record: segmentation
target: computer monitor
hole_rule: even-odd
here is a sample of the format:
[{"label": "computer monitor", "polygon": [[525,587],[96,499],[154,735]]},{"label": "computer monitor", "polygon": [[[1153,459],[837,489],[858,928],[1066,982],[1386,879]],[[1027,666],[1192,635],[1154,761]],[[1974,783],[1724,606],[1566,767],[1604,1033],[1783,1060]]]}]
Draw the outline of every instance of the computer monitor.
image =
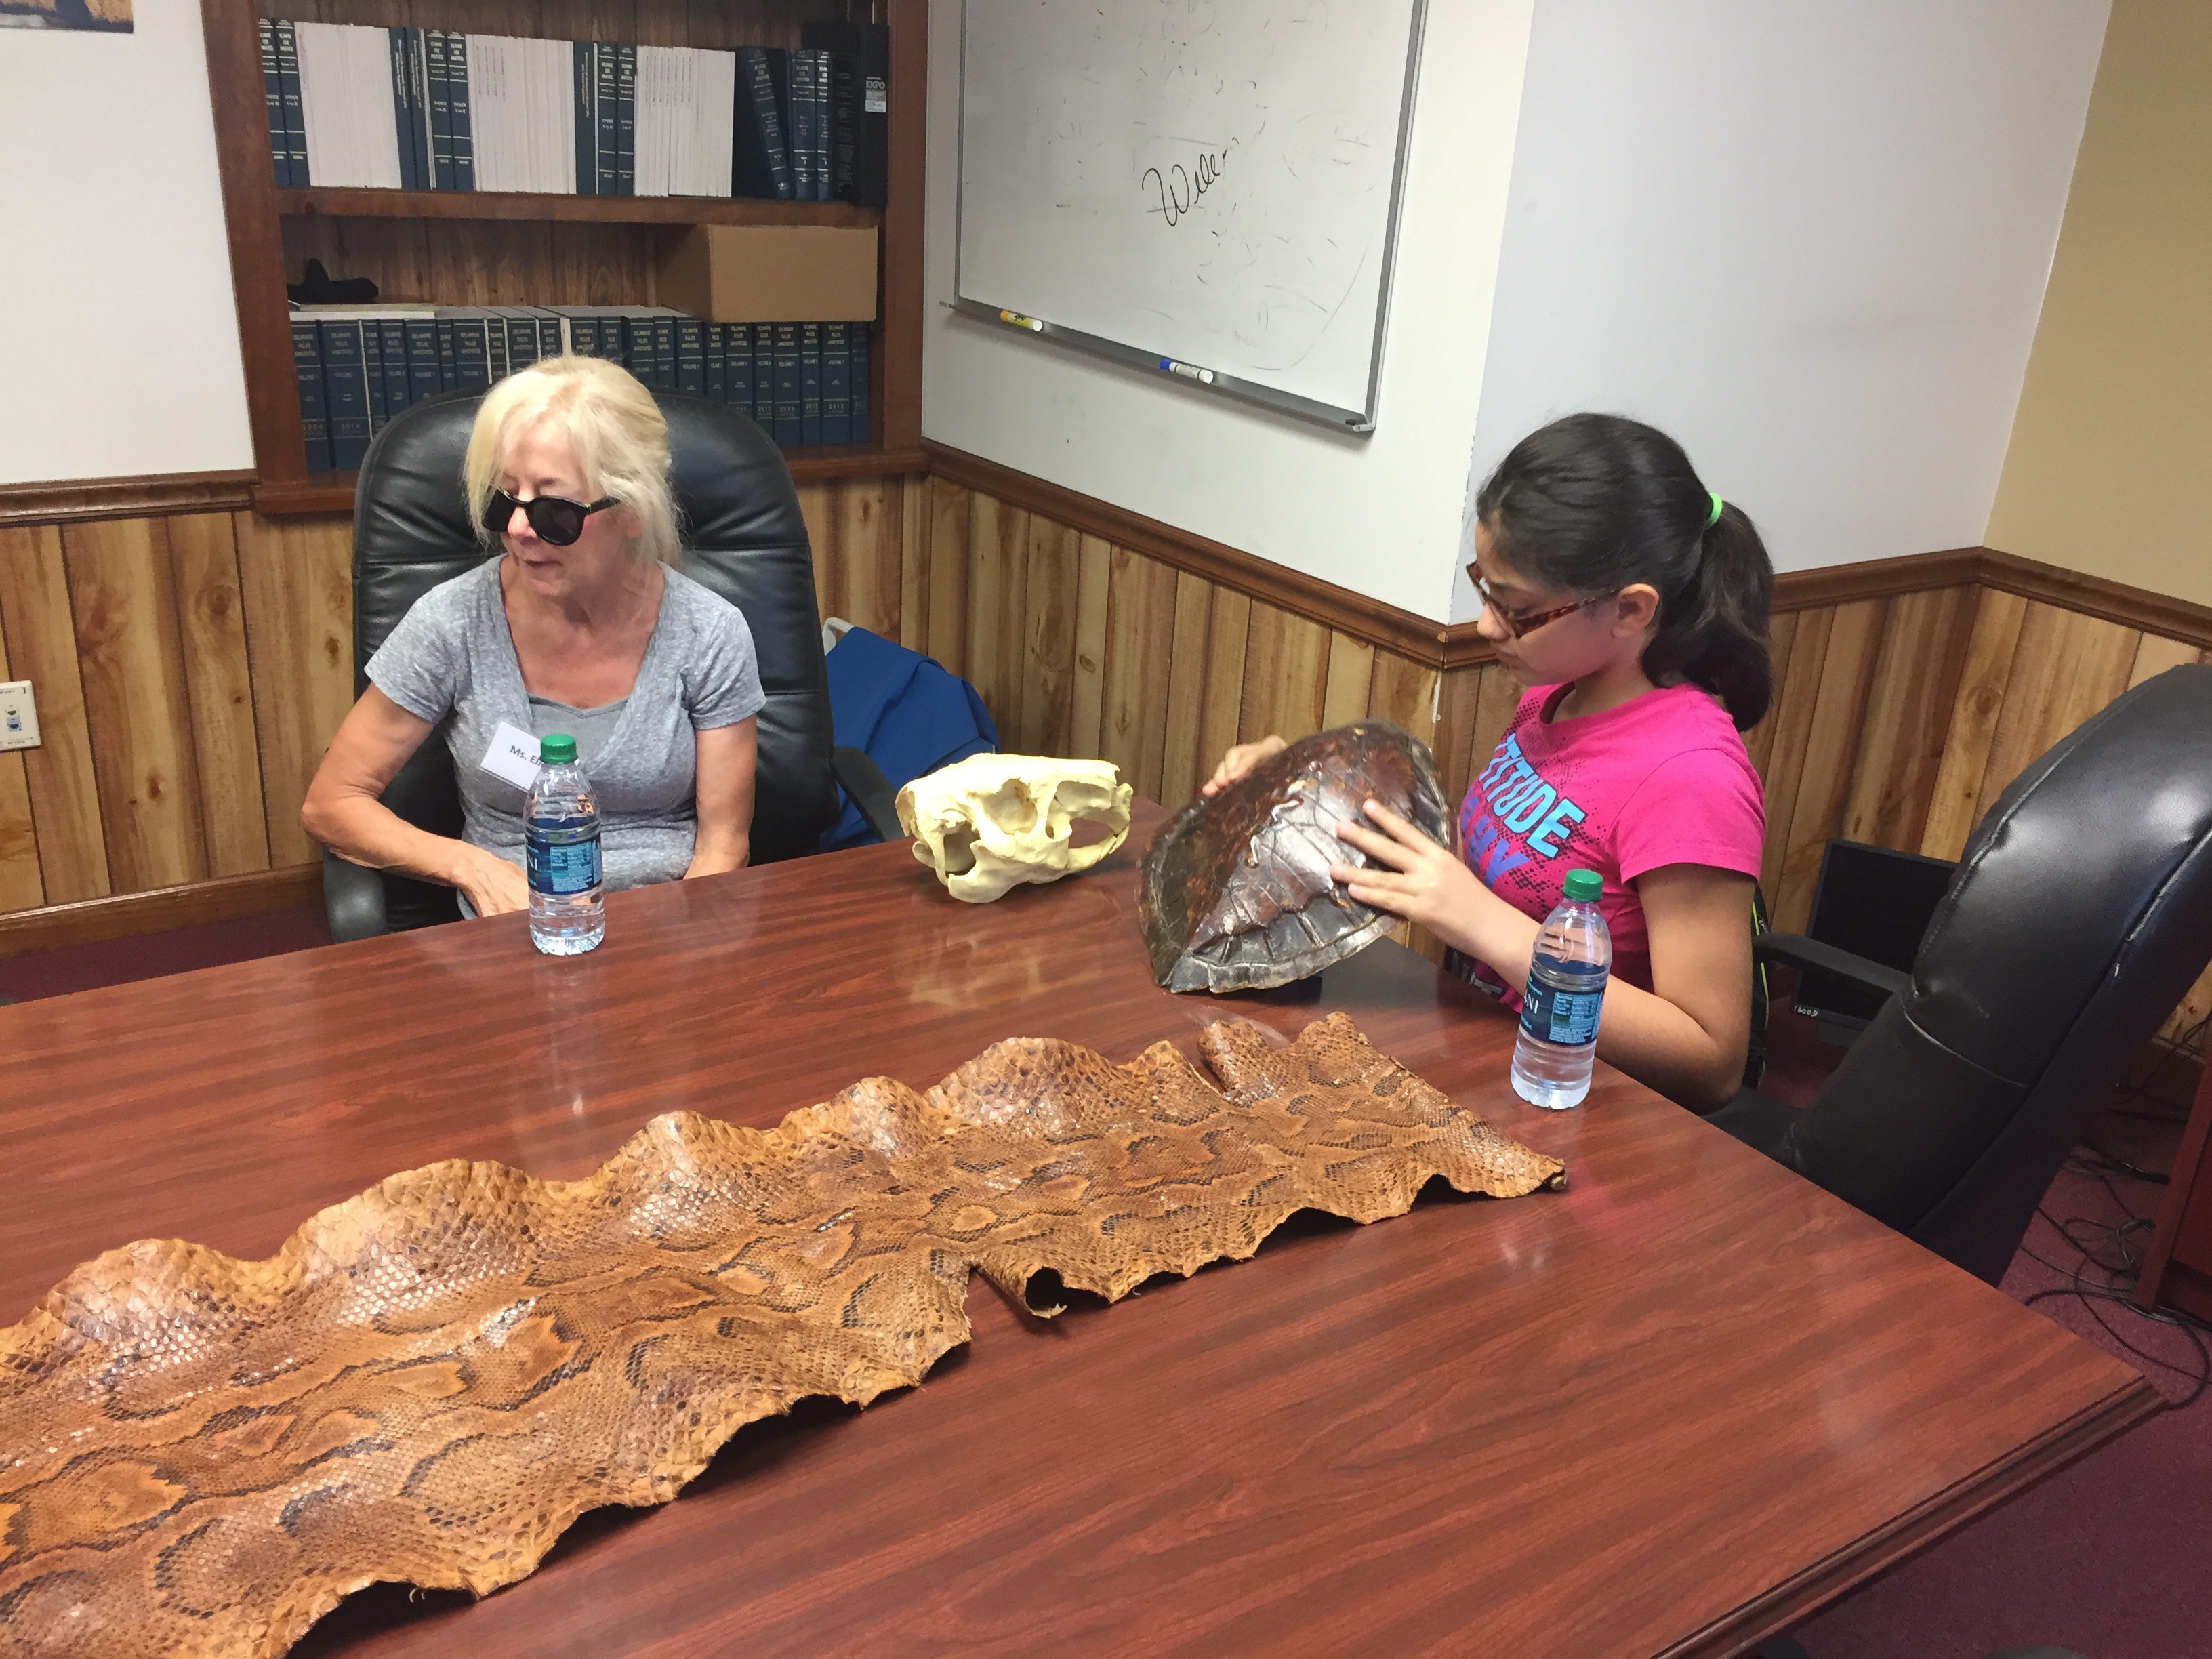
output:
[{"label": "computer monitor", "polygon": [[[1903,972],[1911,970],[1919,945],[1957,867],[1954,862],[1839,839],[1826,842],[1806,933],[1810,937]],[[1821,1040],[1846,1046],[1868,1024],[1886,999],[1883,994],[1827,972],[1802,970],[1792,1006],[1796,1012],[1816,1019]]]}]

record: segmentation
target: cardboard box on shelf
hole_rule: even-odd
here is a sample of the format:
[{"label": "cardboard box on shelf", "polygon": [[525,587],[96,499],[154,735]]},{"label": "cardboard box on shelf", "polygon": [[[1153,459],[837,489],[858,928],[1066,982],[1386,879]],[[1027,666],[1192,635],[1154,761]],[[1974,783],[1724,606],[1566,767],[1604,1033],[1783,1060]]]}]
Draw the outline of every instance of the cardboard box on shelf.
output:
[{"label": "cardboard box on shelf", "polygon": [[873,228],[696,225],[664,257],[658,272],[658,302],[704,319],[716,322],[868,321],[878,315],[878,231]]}]

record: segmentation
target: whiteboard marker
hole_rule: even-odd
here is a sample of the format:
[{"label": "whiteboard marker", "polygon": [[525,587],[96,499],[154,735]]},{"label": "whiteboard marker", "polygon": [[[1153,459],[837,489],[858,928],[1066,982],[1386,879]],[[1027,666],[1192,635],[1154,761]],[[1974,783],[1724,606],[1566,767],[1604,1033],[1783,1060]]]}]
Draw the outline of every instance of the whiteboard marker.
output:
[{"label": "whiteboard marker", "polygon": [[1044,325],[1041,320],[1003,309],[999,313],[1002,321],[1035,331],[1043,331]]},{"label": "whiteboard marker", "polygon": [[1159,362],[1160,368],[1185,377],[1197,380],[1205,384],[1212,384],[1215,377],[1212,371],[1170,358],[1162,358]]}]

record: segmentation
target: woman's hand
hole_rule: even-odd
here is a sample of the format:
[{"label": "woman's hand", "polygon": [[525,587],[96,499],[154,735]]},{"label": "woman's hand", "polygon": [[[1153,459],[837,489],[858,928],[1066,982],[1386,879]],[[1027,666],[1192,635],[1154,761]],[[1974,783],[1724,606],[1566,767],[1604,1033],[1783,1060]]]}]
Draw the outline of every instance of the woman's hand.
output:
[{"label": "woman's hand", "polygon": [[526,878],[521,867],[487,850],[465,842],[457,842],[460,849],[449,878],[452,884],[465,895],[479,917],[526,910],[530,900]]},{"label": "woman's hand", "polygon": [[527,884],[519,866],[463,841],[430,834],[398,817],[380,799],[383,790],[434,730],[433,725],[399,706],[372,684],[343,720],[306,794],[300,819],[310,836],[338,855],[364,868],[394,871],[451,885],[465,894],[480,915],[526,908]]},{"label": "woman's hand", "polygon": [[1381,830],[1348,822],[1339,826],[1339,838],[1368,856],[1371,866],[1364,868],[1348,864],[1332,865],[1330,872],[1358,902],[1394,913],[1457,944],[1469,933],[1469,921],[1486,902],[1500,903],[1456,854],[1373,799],[1364,802],[1364,811]]},{"label": "woman's hand", "polygon": [[1286,749],[1287,744],[1280,736],[1271,734],[1253,743],[1233,746],[1227,750],[1212,777],[1201,786],[1200,793],[1206,797],[1212,797],[1223,788],[1249,775],[1261,763]]}]

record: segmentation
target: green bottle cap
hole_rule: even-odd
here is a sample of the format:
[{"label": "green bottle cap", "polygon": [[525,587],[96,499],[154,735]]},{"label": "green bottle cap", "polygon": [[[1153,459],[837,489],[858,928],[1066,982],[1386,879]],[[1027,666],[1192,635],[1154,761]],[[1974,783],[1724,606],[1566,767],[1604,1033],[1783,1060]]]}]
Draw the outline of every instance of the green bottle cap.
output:
[{"label": "green bottle cap", "polygon": [[1598,872],[1586,869],[1577,869],[1567,873],[1563,883],[1563,894],[1567,900],[1581,902],[1594,902],[1601,899],[1602,892],[1602,878]]},{"label": "green bottle cap", "polygon": [[570,735],[556,733],[544,735],[541,739],[540,750],[541,765],[555,765],[574,763],[577,758],[575,739]]}]

